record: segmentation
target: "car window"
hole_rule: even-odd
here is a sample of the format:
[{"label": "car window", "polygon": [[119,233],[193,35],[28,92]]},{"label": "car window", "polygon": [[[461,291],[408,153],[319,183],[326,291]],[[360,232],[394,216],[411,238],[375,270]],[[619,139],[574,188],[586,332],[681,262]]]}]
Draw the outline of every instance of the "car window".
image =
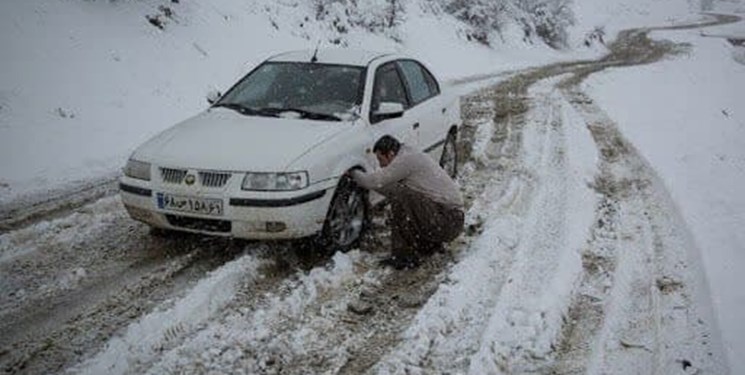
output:
[{"label": "car window", "polygon": [[278,109],[291,108],[312,112],[332,115],[349,112],[361,104],[364,83],[365,69],[361,67],[329,64],[291,62],[269,62],[263,64],[245,77],[230,90],[217,104],[233,103],[253,109]]},{"label": "car window", "polygon": [[410,107],[408,101],[402,80],[395,65],[390,63],[379,68],[376,73],[373,93],[372,106],[372,110],[374,111],[378,109],[381,102],[388,102],[401,103],[406,108]]},{"label": "car window", "polygon": [[418,62],[411,60],[403,60],[398,62],[408,86],[413,104],[417,104],[424,101],[429,98],[438,94],[439,92],[434,81],[434,79]]},{"label": "car window", "polygon": [[439,85],[437,81],[434,77],[425,67],[421,66],[421,68],[430,91],[430,96],[435,96],[440,94],[440,89]]}]

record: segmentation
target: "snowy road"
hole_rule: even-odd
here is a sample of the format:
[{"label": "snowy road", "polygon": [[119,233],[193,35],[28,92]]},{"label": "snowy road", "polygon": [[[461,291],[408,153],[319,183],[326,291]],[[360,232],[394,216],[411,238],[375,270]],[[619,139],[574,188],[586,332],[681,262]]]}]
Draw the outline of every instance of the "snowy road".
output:
[{"label": "snowy road", "polygon": [[[683,220],[655,172],[621,134],[613,120],[578,87],[583,78],[607,68],[652,63],[686,47],[648,39],[648,29],[622,32],[610,55],[600,60],[558,64],[518,73],[500,83],[463,98],[464,129],[460,145],[465,154],[460,181],[469,206],[466,234],[414,272],[396,272],[376,266],[388,243],[383,212],[360,250],[321,258],[294,244],[263,244],[191,236],[157,237],[127,218],[116,196],[104,198],[57,219],[30,221],[0,234],[0,368],[10,373],[344,373],[464,373],[481,374],[504,373],[727,373],[720,341],[715,331],[697,251]],[[736,18],[720,15],[715,23],[734,22]]]}]

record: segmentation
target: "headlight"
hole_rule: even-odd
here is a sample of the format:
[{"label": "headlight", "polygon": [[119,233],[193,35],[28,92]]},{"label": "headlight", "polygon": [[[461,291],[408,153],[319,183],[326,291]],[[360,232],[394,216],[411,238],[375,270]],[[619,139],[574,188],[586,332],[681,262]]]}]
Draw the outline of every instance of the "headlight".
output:
[{"label": "headlight", "polygon": [[151,164],[149,163],[138,161],[133,159],[129,159],[123,171],[126,176],[129,177],[142,180],[150,181],[150,176]]},{"label": "headlight", "polygon": [[286,190],[297,190],[302,189],[308,186],[308,174],[304,171],[299,172],[281,173],[247,173],[243,180],[242,187],[243,190],[256,190],[263,191]]}]

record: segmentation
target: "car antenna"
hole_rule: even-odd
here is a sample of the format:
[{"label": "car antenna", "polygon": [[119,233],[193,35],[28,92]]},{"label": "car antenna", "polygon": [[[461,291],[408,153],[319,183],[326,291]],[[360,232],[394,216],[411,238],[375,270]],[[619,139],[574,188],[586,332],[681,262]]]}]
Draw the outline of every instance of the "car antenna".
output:
[{"label": "car antenna", "polygon": [[317,55],[318,49],[320,45],[321,41],[319,40],[313,55],[311,58],[310,62],[313,63],[317,62],[318,60]]}]

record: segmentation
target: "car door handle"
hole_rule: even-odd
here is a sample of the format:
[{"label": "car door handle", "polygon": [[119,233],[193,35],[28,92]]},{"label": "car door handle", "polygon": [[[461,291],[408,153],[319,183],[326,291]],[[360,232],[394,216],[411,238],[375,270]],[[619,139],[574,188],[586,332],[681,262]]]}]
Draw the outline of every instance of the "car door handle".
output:
[{"label": "car door handle", "polygon": [[413,129],[418,129],[420,125],[419,123],[414,123],[412,126]]}]

